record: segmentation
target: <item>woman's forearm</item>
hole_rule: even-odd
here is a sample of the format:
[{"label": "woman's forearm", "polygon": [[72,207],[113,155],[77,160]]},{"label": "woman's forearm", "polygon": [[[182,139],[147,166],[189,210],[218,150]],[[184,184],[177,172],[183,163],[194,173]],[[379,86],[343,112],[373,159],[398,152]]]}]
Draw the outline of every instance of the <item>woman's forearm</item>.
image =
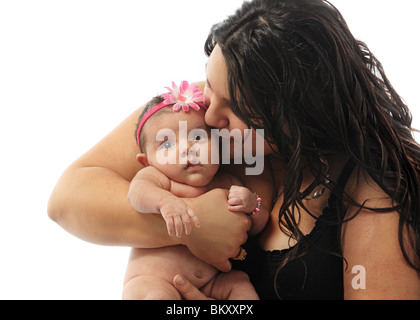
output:
[{"label": "woman's forearm", "polygon": [[106,168],[100,167],[81,167],[74,165],[67,169],[58,182],[50,198],[48,209],[49,217],[70,233],[86,241],[103,245],[116,245],[146,248],[152,248],[178,244],[176,238],[168,236],[165,223],[160,215],[147,215],[136,212],[129,203],[127,197],[129,182],[118,174]]},{"label": "woman's forearm", "polygon": [[246,241],[246,234],[250,226],[249,218],[241,213],[227,211],[227,190],[216,189],[194,199],[184,199],[189,206],[198,214],[201,222],[201,227],[188,236],[183,235],[181,239],[168,236],[166,225],[161,215],[137,213],[131,206],[127,198],[127,194],[130,182],[108,169],[100,167],[83,167],[71,166],[63,175],[57,184],[51,196],[48,208],[49,217],[70,233],[86,241],[104,245],[117,245],[141,248],[154,248],[180,244],[186,245],[194,255],[223,271],[230,271],[229,258],[236,255],[240,245]]}]

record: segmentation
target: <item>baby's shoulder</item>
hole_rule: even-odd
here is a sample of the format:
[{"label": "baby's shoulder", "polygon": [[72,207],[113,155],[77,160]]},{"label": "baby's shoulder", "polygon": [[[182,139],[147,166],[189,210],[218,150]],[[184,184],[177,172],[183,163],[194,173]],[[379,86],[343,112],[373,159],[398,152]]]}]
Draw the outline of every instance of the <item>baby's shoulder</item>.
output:
[{"label": "baby's shoulder", "polygon": [[134,179],[134,180],[139,179],[151,181],[162,188],[163,189],[167,190],[169,189],[171,184],[170,179],[156,168],[151,166],[147,166],[147,167],[141,169],[137,174]]}]

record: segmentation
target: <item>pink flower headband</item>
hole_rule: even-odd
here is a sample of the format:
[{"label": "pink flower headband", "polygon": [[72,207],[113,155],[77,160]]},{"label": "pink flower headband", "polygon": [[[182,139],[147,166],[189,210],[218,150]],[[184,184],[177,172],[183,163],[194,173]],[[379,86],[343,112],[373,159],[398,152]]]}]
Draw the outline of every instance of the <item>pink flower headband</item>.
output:
[{"label": "pink flower headband", "polygon": [[207,111],[207,106],[204,104],[205,98],[202,91],[194,84],[190,84],[186,81],[182,81],[179,88],[178,88],[174,82],[172,82],[172,88],[164,87],[169,90],[169,93],[163,94],[161,95],[165,100],[159,104],[151,108],[143,117],[138,127],[137,136],[137,143],[140,144],[140,136],[141,130],[147,120],[155,113],[159,110],[167,106],[172,105],[172,109],[175,111],[179,111],[181,107],[184,112],[189,112],[190,107],[195,110],[199,112],[200,107]]}]

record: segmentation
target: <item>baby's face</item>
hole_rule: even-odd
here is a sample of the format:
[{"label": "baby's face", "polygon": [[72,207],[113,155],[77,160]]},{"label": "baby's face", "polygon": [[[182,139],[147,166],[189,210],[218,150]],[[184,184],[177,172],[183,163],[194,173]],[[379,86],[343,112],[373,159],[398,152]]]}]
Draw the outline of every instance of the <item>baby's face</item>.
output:
[{"label": "baby's face", "polygon": [[189,185],[198,187],[207,185],[213,178],[219,168],[218,161],[218,146],[212,146],[212,142],[210,128],[205,124],[204,117],[204,110],[196,111],[191,109],[188,113],[181,110],[177,112],[173,111],[162,114],[157,117],[151,117],[146,124],[145,139],[145,151],[148,163],[163,173],[172,180]]}]

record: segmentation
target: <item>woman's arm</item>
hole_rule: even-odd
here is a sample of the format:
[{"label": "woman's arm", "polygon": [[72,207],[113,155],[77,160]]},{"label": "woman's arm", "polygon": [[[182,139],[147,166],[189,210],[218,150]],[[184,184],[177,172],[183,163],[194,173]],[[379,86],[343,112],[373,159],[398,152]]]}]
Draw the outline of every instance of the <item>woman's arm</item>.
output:
[{"label": "woman's arm", "polygon": [[223,191],[216,190],[194,199],[186,199],[187,205],[196,212],[201,222],[201,229],[193,231],[190,236],[179,239],[168,235],[165,223],[161,216],[140,214],[133,209],[127,199],[130,182],[138,171],[142,168],[135,158],[138,151],[134,136],[135,127],[141,108],[131,115],[99,143],[73,163],[62,175],[53,191],[48,204],[48,216],[70,233],[86,241],[104,245],[117,245],[144,248],[153,248],[180,244],[184,244],[198,257],[223,271],[230,270],[229,258],[235,256],[239,247],[246,239],[246,233],[250,226],[249,220],[245,215],[232,213],[227,210],[227,201],[223,203]]},{"label": "woman's arm", "polygon": [[[345,299],[420,299],[420,275],[409,266],[402,253],[398,236],[399,212],[378,213],[363,209],[354,219],[344,224],[342,232],[342,243],[343,255],[348,264],[344,271],[344,291]],[[377,208],[390,207],[392,203],[387,196],[371,179],[359,176],[357,180],[362,183],[355,184],[353,198],[360,203],[368,199],[365,206]],[[351,208],[346,216],[350,217],[356,212],[357,208]],[[409,234],[404,234],[407,241]]]},{"label": "woman's arm", "polygon": [[345,299],[369,299],[377,299],[381,300],[388,299],[409,299],[420,300],[420,279],[418,273],[408,265],[401,251],[398,238],[398,224],[399,216],[397,212],[384,214],[368,212],[361,212],[355,219],[345,224],[343,242],[343,254],[348,263],[348,268],[344,270],[344,289]]},{"label": "woman's arm", "polygon": [[[146,225],[142,216],[136,213],[127,200],[127,195],[130,181],[142,167],[136,160],[138,149],[135,142],[134,133],[137,118],[141,111],[140,108],[130,116],[107,136],[90,150],[82,156],[66,169],[53,190],[48,206],[48,216],[69,232],[82,239],[94,243],[106,245],[125,245],[134,247],[141,244],[147,247],[152,245],[148,240],[147,233],[143,229]],[[160,219],[151,216],[147,218],[153,228]]]}]

